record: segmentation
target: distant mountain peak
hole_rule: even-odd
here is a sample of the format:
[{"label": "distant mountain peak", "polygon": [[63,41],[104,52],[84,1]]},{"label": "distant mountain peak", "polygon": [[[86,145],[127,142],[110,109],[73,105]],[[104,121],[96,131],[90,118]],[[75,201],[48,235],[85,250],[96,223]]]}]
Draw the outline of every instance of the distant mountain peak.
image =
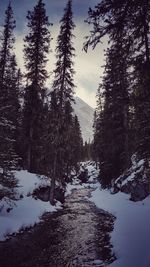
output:
[{"label": "distant mountain peak", "polygon": [[80,105],[81,106],[85,106],[89,107],[89,109],[93,110],[94,113],[94,109],[87,103],[82,99],[80,97],[76,96],[75,99],[76,104]]},{"label": "distant mountain peak", "polygon": [[75,97],[75,104],[73,104],[73,108],[75,113],[78,117],[80,124],[83,140],[88,142],[93,140],[93,123],[94,109],[85,102],[85,101],[78,97]]}]

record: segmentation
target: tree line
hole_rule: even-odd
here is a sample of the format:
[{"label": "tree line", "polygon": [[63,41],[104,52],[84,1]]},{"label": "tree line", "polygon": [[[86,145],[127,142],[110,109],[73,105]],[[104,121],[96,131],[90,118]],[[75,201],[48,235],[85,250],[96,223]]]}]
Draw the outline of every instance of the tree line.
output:
[{"label": "tree line", "polygon": [[[65,182],[70,175],[72,170],[78,171],[78,164],[83,155],[83,142],[78,118],[73,112],[72,104],[74,101],[74,91],[75,87],[74,80],[74,66],[73,59],[75,55],[75,50],[73,46],[73,31],[75,27],[73,20],[72,5],[72,1],[68,0],[62,19],[60,21],[60,32],[57,39],[56,52],[56,60],[53,83],[50,91],[45,87],[45,83],[48,77],[48,73],[46,67],[52,37],[49,29],[52,25],[49,21],[43,1],[39,0],[32,11],[28,11],[27,17],[28,25],[28,32],[24,39],[24,58],[26,71],[23,75],[17,65],[14,51],[15,39],[14,35],[15,23],[11,4],[10,2],[5,13],[5,19],[0,40],[0,145],[0,200],[4,197],[15,198],[14,189],[17,183],[12,172],[20,167],[32,172],[46,175],[51,178],[51,183],[50,202],[54,203],[54,196],[56,179],[61,183]],[[23,79],[26,81],[24,86]]]},{"label": "tree line", "polygon": [[88,17],[86,21],[92,28],[89,35],[86,39],[84,46],[85,51],[90,45],[94,49],[104,38],[108,38],[108,46],[105,52],[106,60],[104,68],[104,74],[98,88],[97,97],[97,106],[94,118],[94,133],[93,156],[100,166],[100,180],[104,186],[110,186],[121,173],[131,165],[131,158],[134,153],[137,160],[143,159],[147,160],[150,156],[150,1],[148,0],[103,0],[93,9],[89,8]]}]

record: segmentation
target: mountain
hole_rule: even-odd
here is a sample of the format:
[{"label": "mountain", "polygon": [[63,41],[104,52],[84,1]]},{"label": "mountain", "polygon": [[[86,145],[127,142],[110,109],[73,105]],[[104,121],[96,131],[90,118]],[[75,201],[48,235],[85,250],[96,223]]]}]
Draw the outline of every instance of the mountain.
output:
[{"label": "mountain", "polygon": [[92,141],[93,137],[93,123],[94,109],[85,102],[80,98],[79,97],[75,97],[75,102],[76,102],[73,106],[73,108],[75,113],[78,117],[80,124],[83,140],[88,142],[89,140]]}]

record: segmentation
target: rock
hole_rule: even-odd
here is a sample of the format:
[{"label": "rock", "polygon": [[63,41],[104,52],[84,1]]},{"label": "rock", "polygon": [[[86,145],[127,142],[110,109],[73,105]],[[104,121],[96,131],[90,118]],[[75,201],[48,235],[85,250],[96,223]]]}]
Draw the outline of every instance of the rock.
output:
[{"label": "rock", "polygon": [[[48,202],[49,200],[50,190],[50,186],[45,186],[47,187],[42,187],[38,188],[33,191],[33,196],[45,202]],[[65,190],[59,187],[56,187],[55,192],[54,199],[61,202],[63,204],[65,201]]]},{"label": "rock", "polygon": [[131,198],[129,198],[133,201],[140,201],[144,199],[149,195],[150,195],[150,159],[148,160],[145,159],[138,161],[134,159],[133,160],[133,165],[121,175],[117,178],[113,186],[113,193],[116,193],[120,191],[125,193],[130,194]]},{"label": "rock", "polygon": [[65,201],[65,190],[61,188],[57,187],[55,191],[55,193],[54,198],[59,201],[63,204]]},{"label": "rock", "polygon": [[34,190],[33,192],[33,196],[45,202],[48,202],[49,201],[50,187],[51,186],[48,186],[44,187],[40,187]]},{"label": "rock", "polygon": [[86,183],[88,180],[88,170],[86,169],[80,173],[77,178],[83,183]]}]

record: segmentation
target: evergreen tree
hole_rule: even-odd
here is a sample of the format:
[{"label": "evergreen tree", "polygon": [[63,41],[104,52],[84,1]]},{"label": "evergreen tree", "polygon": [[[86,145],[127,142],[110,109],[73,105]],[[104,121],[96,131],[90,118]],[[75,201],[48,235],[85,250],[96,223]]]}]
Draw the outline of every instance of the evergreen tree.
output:
[{"label": "evergreen tree", "polygon": [[66,123],[65,127],[66,133],[66,135],[64,131],[65,141],[66,145],[67,144],[64,155],[64,167],[65,165],[64,173],[66,173],[67,177],[68,177],[71,172],[71,170],[73,170],[77,173],[79,169],[79,163],[82,159],[83,145],[83,141],[80,126],[77,115],[73,116],[70,111],[70,105],[71,104],[67,103],[66,112]]},{"label": "evergreen tree", "polygon": [[13,174],[13,170],[17,168],[18,164],[18,157],[16,153],[17,131],[17,121],[19,109],[19,105],[18,94],[16,83],[16,75],[17,69],[15,57],[13,53],[13,48],[14,40],[13,31],[15,26],[15,22],[13,18],[13,13],[12,8],[10,2],[5,13],[5,21],[2,32],[1,44],[0,53],[0,144],[1,142],[0,151],[0,166],[1,170],[0,177],[0,183],[3,187],[3,193],[1,197],[6,196],[13,197],[13,191],[16,184],[16,180],[14,178]]},{"label": "evergreen tree", "polygon": [[9,104],[11,108],[11,112],[9,111],[8,115],[11,122],[13,126],[13,131],[12,131],[14,142],[14,148],[17,155],[18,155],[18,151],[17,149],[19,145],[19,130],[21,122],[21,107],[19,102],[20,94],[20,87],[18,83],[18,70],[15,55],[11,55],[13,56],[10,59],[10,64],[7,75],[7,80],[8,98]]},{"label": "evergreen tree", "polygon": [[16,83],[14,87],[16,92],[16,94],[18,98],[18,102],[15,107],[18,115],[17,117],[16,126],[17,126],[16,129],[16,147],[15,145],[16,152],[19,157],[19,164],[22,168],[23,166],[23,159],[22,146],[23,148],[22,139],[22,114],[23,104],[24,94],[23,79],[23,75],[20,69],[20,68],[14,71],[16,79]]},{"label": "evergreen tree", "polygon": [[[136,137],[136,141],[137,145],[136,150],[131,152],[138,152],[139,158],[144,157],[149,157],[150,150],[149,145],[149,130],[150,126],[149,115],[149,105],[150,101],[149,90],[150,73],[149,62],[149,28],[150,2],[146,0],[142,1],[131,1],[127,0],[123,1],[112,1],[102,0],[93,10],[89,9],[87,22],[94,26],[84,45],[86,51],[90,45],[94,48],[101,41],[104,36],[108,35],[111,47],[108,51],[105,73],[102,86],[104,93],[104,106],[95,125],[99,131],[99,138],[97,132],[95,136],[97,145],[103,147],[100,151],[101,173],[101,179],[105,177],[106,181],[110,184],[111,179],[115,179],[129,163],[130,150],[129,147],[129,136],[135,136],[133,126],[137,126]],[[130,107],[131,112],[129,113],[129,92],[133,92],[134,98],[134,106]],[[130,79],[131,84],[129,87],[129,69],[132,74],[132,80]],[[132,144],[132,148],[136,147]],[[111,136],[108,132],[111,131]]]},{"label": "evergreen tree", "polygon": [[21,137],[23,138],[22,143],[22,148],[24,167],[28,170],[32,172],[36,172],[38,167],[37,166],[37,161],[40,156],[39,152],[40,141],[41,125],[40,125],[42,113],[43,105],[42,101],[39,97],[35,86],[30,85],[24,89],[26,90],[24,100],[23,114],[22,123],[23,136]]},{"label": "evergreen tree", "polygon": [[121,174],[123,170],[129,166],[129,139],[128,135],[129,121],[129,114],[128,116],[129,109],[129,105],[128,92],[129,88],[127,66],[126,58],[126,53],[124,54],[121,46],[120,39],[109,49],[107,57],[105,71],[105,75],[103,83],[104,97],[104,108],[102,116],[103,116],[103,138],[104,136],[103,144],[103,148],[104,152],[101,154],[100,158],[103,163],[101,167],[101,179],[105,181],[105,183],[109,185],[112,179],[116,178]]},{"label": "evergreen tree", "polygon": [[91,147],[91,143],[86,141],[85,142],[83,146],[83,160],[86,161],[93,159],[92,158]]},{"label": "evergreen tree", "polygon": [[24,145],[24,156],[25,154],[24,163],[25,167],[30,171],[37,171],[39,164],[39,158],[41,158],[42,149],[41,130],[42,114],[44,107],[43,99],[44,91],[44,83],[48,75],[46,69],[47,58],[46,57],[49,51],[50,39],[50,33],[48,28],[50,24],[46,15],[45,5],[42,0],[39,0],[33,11],[29,11],[27,16],[28,22],[29,33],[25,36],[25,45],[24,52],[25,56],[26,76],[28,84],[25,93],[25,97],[23,113]]},{"label": "evergreen tree", "polygon": [[150,156],[150,103],[150,63],[142,61],[136,65],[134,76],[135,82],[133,87],[134,91],[133,90],[134,106],[134,126],[136,130],[135,131],[135,151],[137,152],[138,158],[149,158]]},{"label": "evergreen tree", "polygon": [[56,53],[57,62],[56,63],[56,67],[54,72],[53,93],[53,97],[56,101],[55,106],[56,106],[55,121],[55,125],[54,130],[52,133],[52,137],[55,148],[53,154],[53,173],[52,178],[50,199],[51,203],[53,203],[55,187],[55,182],[56,178],[61,179],[66,173],[66,165],[69,170],[68,160],[66,157],[66,153],[70,153],[69,145],[70,140],[71,128],[70,122],[72,119],[72,109],[71,104],[73,100],[74,85],[73,76],[74,74],[72,57],[74,56],[74,48],[72,44],[72,40],[73,36],[72,32],[75,26],[72,19],[73,14],[72,13],[72,2],[73,1],[69,0],[66,7],[64,11],[64,15],[61,20],[60,33],[57,40]]},{"label": "evergreen tree", "polygon": [[0,81],[1,87],[4,85],[5,81],[5,77],[10,60],[15,39],[14,38],[13,31],[15,27],[15,21],[13,17],[13,12],[10,2],[5,13],[5,20],[2,33],[1,40],[0,59]]},{"label": "evergreen tree", "polygon": [[83,150],[83,140],[81,131],[79,121],[77,116],[75,114],[73,122],[73,139],[72,137],[73,143],[72,156],[74,161],[73,166],[77,167],[76,168],[77,171],[78,169],[78,163],[82,160]]},{"label": "evergreen tree", "polygon": [[[52,105],[53,99],[52,94],[51,96],[51,110],[50,108],[50,104],[48,101],[44,104],[42,113],[41,130],[42,133],[41,138],[42,142],[41,143],[41,147],[42,153],[40,153],[39,164],[39,168],[38,173],[41,173],[50,177],[52,176],[53,158],[54,145],[51,133],[54,131],[55,119],[55,107],[53,110],[53,103]],[[44,143],[43,141],[44,139]]]},{"label": "evergreen tree", "polygon": [[101,89],[102,85],[100,85],[97,92],[97,107],[94,113],[94,125],[93,123],[94,134],[92,150],[92,157],[96,162],[96,163],[100,162],[100,155],[102,158],[102,154],[104,151],[104,142],[103,144],[104,136],[104,129],[103,124],[104,120],[103,111],[103,106],[102,102],[104,101],[104,96],[101,92]]},{"label": "evergreen tree", "polygon": [[26,36],[24,40],[25,42],[25,46],[24,51],[25,57],[26,75],[28,83],[33,84],[37,86],[39,86],[39,90],[40,90],[45,82],[46,78],[48,78],[47,70],[45,69],[47,61],[48,61],[47,56],[49,50],[50,38],[51,40],[50,33],[48,29],[48,27],[52,24],[50,24],[47,16],[46,15],[45,5],[42,0],[39,0],[33,11],[28,11],[28,16],[27,14],[29,32]]},{"label": "evergreen tree", "polygon": [[132,85],[132,90],[134,87],[134,96],[136,127],[137,127],[136,136],[136,152],[138,152],[139,158],[148,157],[150,156],[149,139],[149,129],[150,125],[149,116],[149,110],[150,98],[149,94],[150,60],[150,44],[149,40],[150,28],[150,22],[149,18],[150,14],[150,3],[148,0],[140,1],[142,0],[132,1],[126,0],[112,1],[102,0],[93,10],[89,9],[87,22],[93,25],[93,29],[85,44],[85,51],[90,44],[94,48],[101,40],[105,35],[109,35],[109,40],[113,42],[113,40],[119,37],[120,32],[124,32],[124,36],[122,37],[122,41],[126,47],[128,51],[128,58],[130,58],[130,67],[132,66],[133,81],[137,80],[136,81],[136,87],[134,81]]}]

